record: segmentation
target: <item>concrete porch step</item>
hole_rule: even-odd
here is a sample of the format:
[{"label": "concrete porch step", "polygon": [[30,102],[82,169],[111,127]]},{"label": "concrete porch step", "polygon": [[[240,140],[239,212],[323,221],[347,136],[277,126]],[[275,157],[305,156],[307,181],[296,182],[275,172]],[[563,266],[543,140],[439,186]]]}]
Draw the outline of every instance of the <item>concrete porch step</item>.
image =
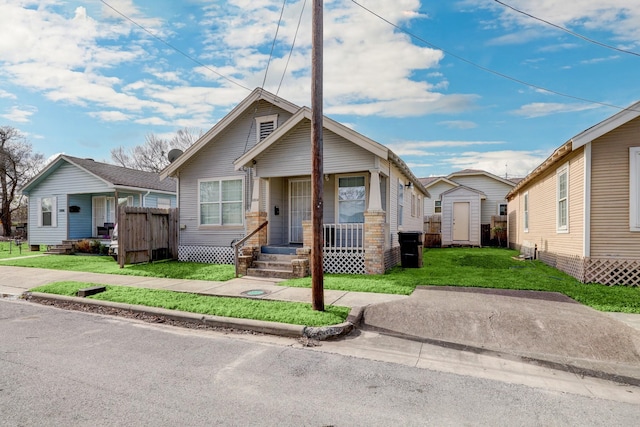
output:
[{"label": "concrete porch step", "polygon": [[263,269],[268,269],[288,271],[292,271],[292,265],[290,260],[286,261],[282,261],[260,260],[256,260],[253,264],[254,268]]},{"label": "concrete porch step", "polygon": [[258,261],[273,262],[286,262],[290,263],[292,259],[296,259],[296,255],[274,254],[259,253],[257,259]]},{"label": "concrete porch step", "polygon": [[296,278],[291,270],[288,271],[273,269],[254,268],[250,268],[246,271],[248,276],[264,277],[286,279],[291,279]]}]

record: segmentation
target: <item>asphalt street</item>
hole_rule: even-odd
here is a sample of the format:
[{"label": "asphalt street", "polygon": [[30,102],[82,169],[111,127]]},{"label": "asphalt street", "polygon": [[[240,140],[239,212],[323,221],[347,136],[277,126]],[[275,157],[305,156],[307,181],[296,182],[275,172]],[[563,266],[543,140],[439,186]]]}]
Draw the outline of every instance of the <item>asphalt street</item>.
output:
[{"label": "asphalt street", "polygon": [[401,363],[390,363],[337,354],[348,347],[363,352],[362,336],[311,348],[304,347],[296,340],[260,335],[231,335],[142,323],[138,321],[44,307],[19,300],[0,300],[0,425],[110,425],[293,425],[327,426],[450,425],[577,425],[636,426],[639,407],[637,388],[587,379],[594,393],[559,392],[551,387],[531,387],[508,382],[438,371],[435,365],[425,369]]}]

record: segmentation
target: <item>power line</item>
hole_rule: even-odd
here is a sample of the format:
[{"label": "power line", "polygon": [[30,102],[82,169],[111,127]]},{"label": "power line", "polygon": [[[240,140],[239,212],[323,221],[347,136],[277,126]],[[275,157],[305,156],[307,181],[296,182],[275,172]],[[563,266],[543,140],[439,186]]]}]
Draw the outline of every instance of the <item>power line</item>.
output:
[{"label": "power line", "polygon": [[297,26],[289,53],[283,72],[282,76],[277,89],[275,93],[276,97],[278,95],[282,85],[292,54],[300,27],[304,11],[306,4],[306,0],[304,0],[301,10]]},{"label": "power line", "polygon": [[159,41],[182,55],[192,61],[233,84],[238,86],[251,92],[253,90],[246,86],[222,74],[183,51],[156,35],[146,28],[109,4],[104,0],[100,0],[100,2],[107,6],[122,17],[130,22],[148,34],[155,39]]},{"label": "power line", "polygon": [[543,19],[516,8],[499,0],[495,0],[493,1],[516,12],[522,14],[526,16],[544,23],[565,32],[588,42],[613,50],[620,52],[625,53],[636,56],[640,56],[640,53],[639,53],[609,45],[587,37],[578,33],[572,31],[566,28]]},{"label": "power line", "polygon": [[444,53],[470,65],[484,71],[519,84],[554,94],[560,96],[588,103],[600,105],[624,111],[630,109],[615,105],[567,94],[540,86],[508,75],[492,69],[485,67],[444,49],[397,25],[371,10],[354,0],[350,1],[366,11],[400,31],[434,49],[440,50]]},{"label": "power line", "polygon": [[283,0],[283,2],[276,30],[272,44],[269,56],[265,70],[263,81],[261,88],[264,89],[271,60],[272,59],[274,50],[282,20],[283,14],[287,1],[288,0]]}]

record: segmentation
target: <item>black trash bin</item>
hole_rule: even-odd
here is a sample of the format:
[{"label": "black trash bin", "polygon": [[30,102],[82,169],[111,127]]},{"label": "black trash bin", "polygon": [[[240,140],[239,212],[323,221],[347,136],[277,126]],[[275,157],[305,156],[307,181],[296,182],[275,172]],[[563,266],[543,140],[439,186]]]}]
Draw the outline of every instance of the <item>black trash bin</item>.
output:
[{"label": "black trash bin", "polygon": [[422,239],[423,231],[411,231],[409,232],[398,232],[398,240],[400,245],[401,255],[401,266],[404,268],[421,268],[423,265],[423,243]]}]

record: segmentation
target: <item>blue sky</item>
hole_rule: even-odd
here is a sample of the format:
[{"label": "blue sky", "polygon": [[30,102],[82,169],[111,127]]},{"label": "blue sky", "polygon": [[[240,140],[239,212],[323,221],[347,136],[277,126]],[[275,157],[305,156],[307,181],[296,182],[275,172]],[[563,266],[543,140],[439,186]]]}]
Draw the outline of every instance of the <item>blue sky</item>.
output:
[{"label": "blue sky", "polygon": [[[380,18],[349,0],[324,1],[324,113],[392,149],[406,161],[418,177],[445,175],[464,168],[480,168],[502,176],[524,176],[569,138],[619,111],[640,99],[640,24],[639,0],[504,0],[508,5],[611,47],[591,43],[491,0],[430,1],[400,0],[358,0]],[[0,125],[13,126],[25,134],[36,151],[51,156],[61,153],[109,161],[112,147],[141,145],[149,133],[167,137],[183,126],[207,130],[259,85],[299,105],[310,105],[311,0],[288,0],[278,29],[283,0],[198,1],[143,0],[65,1],[0,0]],[[381,17],[417,37],[398,30]]]}]

